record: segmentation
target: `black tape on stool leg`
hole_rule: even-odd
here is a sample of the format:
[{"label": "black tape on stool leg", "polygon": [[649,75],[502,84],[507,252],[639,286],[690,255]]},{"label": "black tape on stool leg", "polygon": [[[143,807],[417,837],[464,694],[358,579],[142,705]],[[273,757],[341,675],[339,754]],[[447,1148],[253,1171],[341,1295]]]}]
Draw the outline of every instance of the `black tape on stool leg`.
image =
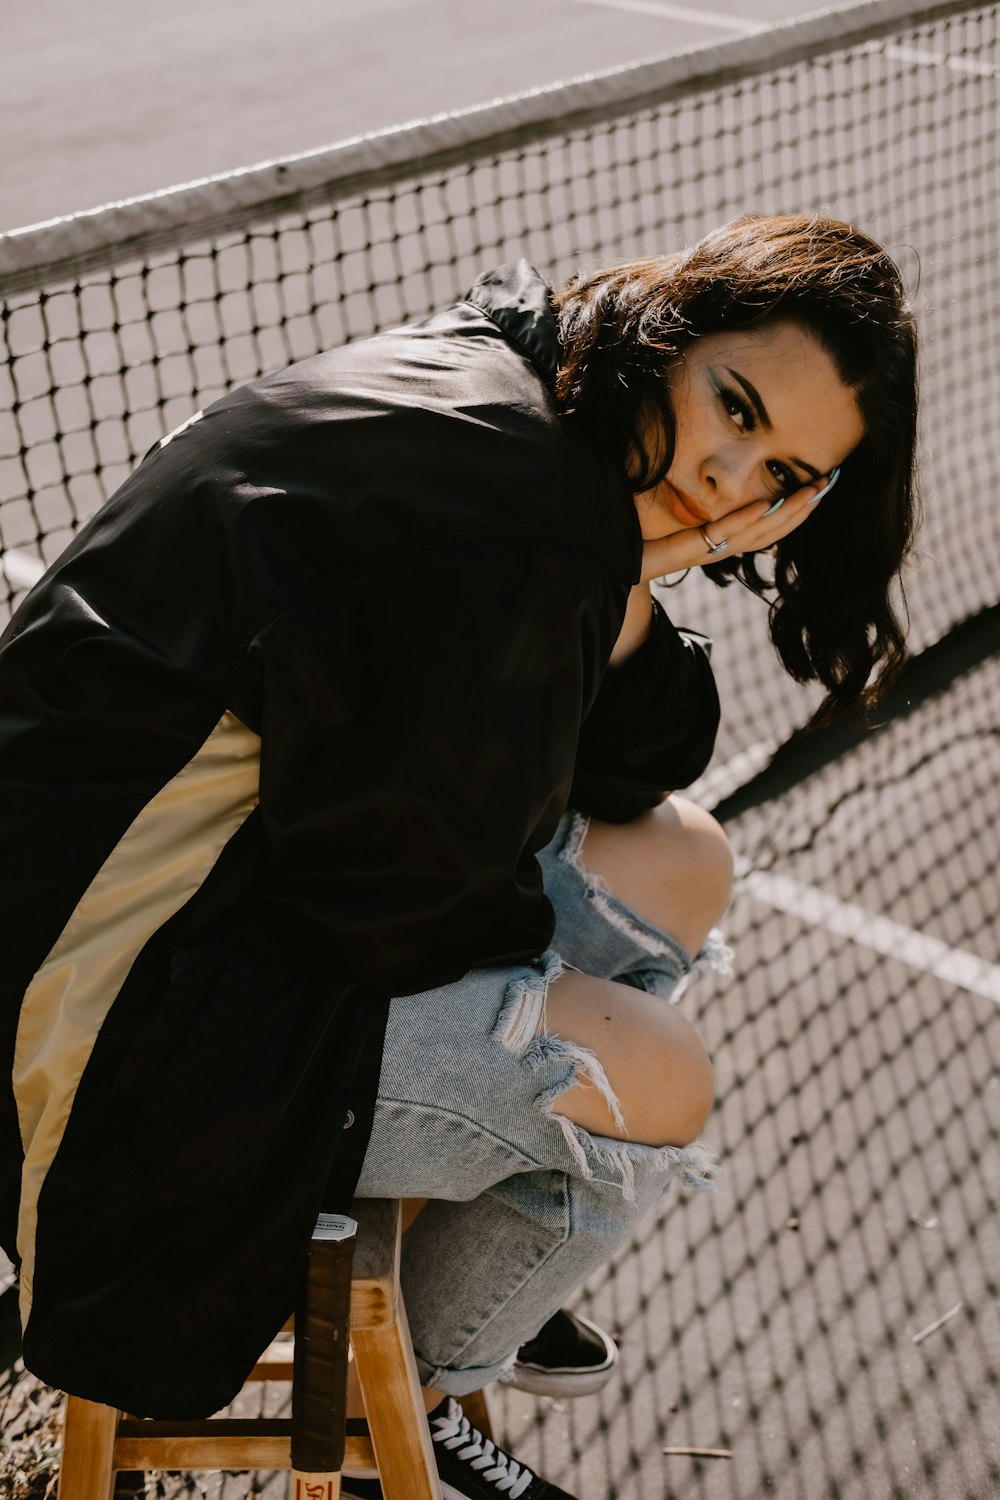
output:
[{"label": "black tape on stool leg", "polygon": [[336,1500],[345,1451],[349,1324],[352,1271],[357,1223],[344,1215],[320,1214],[310,1242],[306,1280],[300,1305],[296,1310],[293,1380],[291,1456],[292,1477],[291,1500]]}]

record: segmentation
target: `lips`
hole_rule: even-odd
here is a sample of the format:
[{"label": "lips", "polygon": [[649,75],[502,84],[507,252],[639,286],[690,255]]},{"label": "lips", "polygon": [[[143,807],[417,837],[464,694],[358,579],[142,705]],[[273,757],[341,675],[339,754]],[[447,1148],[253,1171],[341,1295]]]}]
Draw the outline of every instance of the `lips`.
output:
[{"label": "lips", "polygon": [[666,506],[683,527],[696,528],[713,519],[673,485],[667,480],[663,480]]}]

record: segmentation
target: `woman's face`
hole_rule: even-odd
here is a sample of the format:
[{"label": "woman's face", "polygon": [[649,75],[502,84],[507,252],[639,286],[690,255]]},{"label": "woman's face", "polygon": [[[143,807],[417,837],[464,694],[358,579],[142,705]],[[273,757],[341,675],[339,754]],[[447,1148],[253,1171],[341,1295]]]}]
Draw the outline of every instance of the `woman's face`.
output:
[{"label": "woman's face", "polygon": [[841,382],[832,360],[810,333],[793,322],[783,320],[748,330],[711,334],[696,341],[673,368],[668,383],[677,426],[674,456],[664,482],[635,497],[643,538],[651,540],[720,519],[755,500],[777,500],[839,467],[864,435],[864,426],[853,392]]}]

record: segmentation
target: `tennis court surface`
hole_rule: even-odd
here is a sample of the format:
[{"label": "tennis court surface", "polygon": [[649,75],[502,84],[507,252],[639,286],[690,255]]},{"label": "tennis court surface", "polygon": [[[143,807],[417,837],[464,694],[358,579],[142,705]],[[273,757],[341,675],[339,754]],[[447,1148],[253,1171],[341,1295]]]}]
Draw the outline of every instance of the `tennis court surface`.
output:
[{"label": "tennis court surface", "polygon": [[[755,871],[740,882],[725,929],[737,955],[733,980],[704,976],[682,1003],[707,1041],[717,1070],[717,1106],[704,1135],[718,1147],[724,1170],[716,1194],[677,1198],[588,1289],[580,1309],[621,1336],[621,1378],[601,1395],[555,1409],[514,1394],[505,1399],[506,1432],[515,1451],[586,1499],[673,1500],[889,1500],[985,1500],[1000,1493],[1000,1226],[1000,965],[996,962],[1000,820],[1000,664],[995,655],[843,757],[731,821],[730,836]],[[732,1458],[665,1456],[665,1446],[727,1450]]]},{"label": "tennis court surface", "polygon": [[[734,977],[703,976],[680,1001],[715,1057],[718,1101],[706,1132],[724,1167],[716,1194],[678,1195],[581,1294],[579,1307],[621,1338],[621,1373],[602,1395],[559,1406],[509,1393],[499,1395],[502,1441],[583,1500],[988,1500],[1000,1494],[1000,1152],[1000,886],[1000,574],[995,477],[1000,470],[1000,155],[996,149],[1000,46],[996,4],[923,6],[880,0],[731,41],[0,240],[0,557],[12,604],[154,441],[228,387],[326,346],[423,313],[463,292],[482,269],[523,253],[556,279],[580,265],[684,244],[736,212],[818,210],[852,219],[888,245],[911,287],[923,339],[922,481],[927,518],[909,588],[913,666],[875,732],[804,740],[797,732],[815,701],[780,673],[766,645],[765,606],[739,587],[719,591],[696,573],[663,597],[674,618],[713,634],[725,715],[716,762],[694,792],[723,816],[740,857],[740,882],[725,929],[737,957]],[[287,1476],[162,1476],[160,1495],[285,1496]],[[29,1399],[48,1400],[15,1372],[3,1421],[20,1442],[33,1427]],[[240,1410],[286,1410],[287,1386],[241,1396]]]}]

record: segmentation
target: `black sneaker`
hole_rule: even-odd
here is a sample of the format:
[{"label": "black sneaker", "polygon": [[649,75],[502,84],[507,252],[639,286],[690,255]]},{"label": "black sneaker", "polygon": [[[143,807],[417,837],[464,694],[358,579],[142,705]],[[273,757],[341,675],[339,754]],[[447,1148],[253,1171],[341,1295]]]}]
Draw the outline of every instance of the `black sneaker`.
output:
[{"label": "black sneaker", "polygon": [[611,1377],[618,1359],[618,1350],[611,1338],[598,1326],[577,1314],[561,1309],[549,1319],[535,1338],[520,1348],[511,1379],[505,1382],[524,1392],[557,1398],[591,1394],[602,1388]]},{"label": "black sneaker", "polygon": [[[569,1493],[546,1481],[487,1439],[468,1422],[457,1399],[448,1396],[428,1415],[444,1500],[575,1500]],[[382,1500],[382,1491],[378,1479],[352,1479],[344,1475],[341,1500]]]}]

